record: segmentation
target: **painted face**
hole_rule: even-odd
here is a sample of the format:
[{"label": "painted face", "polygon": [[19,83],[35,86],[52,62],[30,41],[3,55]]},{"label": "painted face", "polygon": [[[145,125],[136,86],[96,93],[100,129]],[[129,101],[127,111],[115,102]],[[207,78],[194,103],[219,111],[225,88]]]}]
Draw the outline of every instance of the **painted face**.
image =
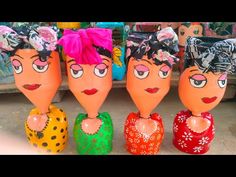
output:
[{"label": "painted face", "polygon": [[185,46],[185,44],[187,37],[199,37],[203,35],[203,27],[199,24],[201,23],[197,24],[199,23],[194,23],[192,24],[188,27],[184,25],[182,25],[180,26],[178,31],[179,43],[180,46]]},{"label": "painted face", "polygon": [[61,74],[59,56],[57,52],[52,52],[51,55],[47,61],[43,62],[39,60],[39,56],[38,52],[34,49],[19,49],[11,59],[12,64],[14,71],[15,83],[18,89],[43,113],[48,113],[48,108],[61,82]]},{"label": "painted face", "polygon": [[160,22],[162,29],[168,27],[172,27],[172,29],[175,29],[179,27],[180,23],[181,22]]},{"label": "painted face", "polygon": [[147,56],[144,56],[141,60],[137,60],[132,57],[131,57],[128,65],[127,78],[127,89],[137,107],[140,112],[141,116],[146,118],[150,115],[152,110],[158,105],[163,98],[168,92],[170,87],[171,69],[171,68],[164,64],[160,65],[159,66],[155,65],[153,61],[147,58]]},{"label": "painted face", "polygon": [[104,61],[100,64],[91,64],[93,65],[85,64],[76,64],[75,60],[67,56],[67,63],[68,79],[69,87],[72,92],[80,103],[84,108],[88,114],[88,117],[95,118],[98,114],[98,112],[101,106],[108,94],[112,86],[112,61],[110,58],[101,55],[102,60]]},{"label": "painted face", "polygon": [[203,73],[195,66],[185,69],[185,70],[180,77],[179,86],[179,96],[181,100],[185,107],[186,107],[191,111],[193,115],[198,115],[203,112],[206,112],[212,109],[219,104],[224,95],[227,83],[227,74],[225,73],[214,73],[210,72],[208,73]]}]

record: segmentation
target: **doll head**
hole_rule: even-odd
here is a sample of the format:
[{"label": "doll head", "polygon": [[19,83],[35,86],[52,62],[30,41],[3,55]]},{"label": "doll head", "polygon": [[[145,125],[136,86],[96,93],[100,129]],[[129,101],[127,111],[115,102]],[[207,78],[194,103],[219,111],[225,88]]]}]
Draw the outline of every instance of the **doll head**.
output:
[{"label": "doll head", "polygon": [[96,117],[101,106],[108,94],[112,86],[112,61],[111,57],[112,47],[112,31],[108,29],[94,28],[90,28],[86,29],[82,29],[75,31],[69,30],[65,30],[63,35],[61,39],[59,40],[59,44],[63,46],[63,50],[67,56],[66,58],[68,75],[68,79],[69,87],[72,92],[80,103],[84,108],[88,114],[88,117],[92,118]]},{"label": "doll head", "polygon": [[236,39],[227,39],[225,40],[217,38],[202,37],[194,38],[196,37],[191,37],[187,39],[185,50],[185,61],[184,72],[181,74],[179,84],[179,95],[182,102],[192,113],[194,115],[198,115],[203,112],[209,111],[219,104],[224,95],[227,83],[227,73],[235,71],[236,59]]},{"label": "doll head", "polygon": [[182,23],[179,27],[178,31],[179,43],[180,46],[185,46],[186,41],[189,36],[192,37],[199,37],[203,35],[203,25],[199,22],[184,22],[186,23]]},{"label": "doll head", "polygon": [[163,98],[168,92],[170,87],[170,81],[172,66],[174,64],[179,60],[171,54],[178,52],[178,39],[176,33],[169,27],[161,30],[161,31],[154,33],[131,33],[127,40],[127,58],[129,61],[128,65],[127,78],[127,89],[137,107],[140,112],[140,116],[145,118],[149,117],[151,112],[160,102]]},{"label": "doll head", "polygon": [[61,78],[59,58],[58,54],[54,50],[56,49],[57,37],[57,33],[53,28],[49,27],[29,26],[23,25],[19,27],[11,28],[4,26],[0,26],[0,49],[4,51],[10,51],[11,55],[11,60],[14,71],[15,83],[18,89],[43,113],[48,112],[48,108],[61,82]]}]

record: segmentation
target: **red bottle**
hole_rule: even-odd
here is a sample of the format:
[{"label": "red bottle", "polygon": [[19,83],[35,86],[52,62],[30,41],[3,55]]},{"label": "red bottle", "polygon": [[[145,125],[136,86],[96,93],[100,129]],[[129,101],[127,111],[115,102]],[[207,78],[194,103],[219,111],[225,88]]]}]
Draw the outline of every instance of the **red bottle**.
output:
[{"label": "red bottle", "polygon": [[213,118],[211,114],[207,112],[201,114],[201,117],[210,121],[210,125],[208,129],[200,133],[195,132],[188,127],[187,119],[192,116],[190,111],[180,111],[176,116],[174,120],[173,129],[173,134],[174,136],[173,143],[175,147],[184,152],[194,154],[202,154],[207,152],[210,144],[214,138],[215,131],[214,126],[214,122]]}]

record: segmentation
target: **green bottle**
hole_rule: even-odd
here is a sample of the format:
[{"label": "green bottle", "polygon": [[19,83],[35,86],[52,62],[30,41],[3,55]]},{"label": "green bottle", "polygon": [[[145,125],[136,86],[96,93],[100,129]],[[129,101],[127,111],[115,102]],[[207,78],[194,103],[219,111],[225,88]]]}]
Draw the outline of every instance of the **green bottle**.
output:
[{"label": "green bottle", "polygon": [[112,121],[110,115],[107,112],[101,113],[96,117],[102,120],[102,124],[98,131],[94,134],[88,134],[83,131],[81,127],[81,124],[83,120],[87,118],[87,114],[80,113],[77,117],[75,121],[74,128],[73,132],[76,144],[76,149],[79,154],[85,155],[105,155],[111,152],[112,150],[113,130],[113,126]]}]

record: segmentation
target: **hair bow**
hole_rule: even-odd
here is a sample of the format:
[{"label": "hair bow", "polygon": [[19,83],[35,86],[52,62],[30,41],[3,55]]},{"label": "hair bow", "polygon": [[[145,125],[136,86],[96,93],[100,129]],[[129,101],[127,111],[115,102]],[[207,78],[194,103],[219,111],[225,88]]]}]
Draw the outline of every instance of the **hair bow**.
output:
[{"label": "hair bow", "polygon": [[165,63],[170,67],[179,60],[172,54],[176,54],[179,51],[178,46],[178,39],[177,35],[173,30],[171,27],[166,27],[168,28],[165,28],[160,31],[153,33],[133,33],[129,34],[127,41],[127,51],[126,56],[129,60],[130,57],[134,57],[136,59],[140,59],[145,55],[147,55],[148,59],[153,59],[155,63],[155,64],[159,65],[163,63]]},{"label": "hair bow", "polygon": [[81,64],[94,64],[101,63],[102,59],[99,54],[100,52],[98,51],[103,51],[103,53],[109,53],[108,57],[109,56],[111,56],[112,48],[112,30],[108,29],[96,28],[89,28],[87,29],[80,29],[76,31],[70,30],[65,30],[62,37],[58,42],[59,45],[62,45],[65,53],[67,55],[70,57],[75,59],[76,63]]},{"label": "hair bow", "polygon": [[236,63],[236,39],[226,39],[224,40],[219,38],[203,37],[189,37],[187,40],[185,50],[185,58],[186,62],[190,63],[192,63],[187,60],[191,60],[194,65],[197,65],[202,72],[227,72],[232,73],[236,71],[235,69]]},{"label": "hair bow", "polygon": [[28,44],[36,50],[37,50],[40,56],[40,59],[43,61],[47,60],[47,57],[50,56],[51,52],[55,50],[56,49],[57,39],[57,32],[55,28],[51,27],[31,26],[26,25],[22,25],[22,26],[10,28],[6,26],[0,26],[0,48],[4,51],[9,51],[14,52],[18,49],[23,47],[24,49],[24,44]]}]

